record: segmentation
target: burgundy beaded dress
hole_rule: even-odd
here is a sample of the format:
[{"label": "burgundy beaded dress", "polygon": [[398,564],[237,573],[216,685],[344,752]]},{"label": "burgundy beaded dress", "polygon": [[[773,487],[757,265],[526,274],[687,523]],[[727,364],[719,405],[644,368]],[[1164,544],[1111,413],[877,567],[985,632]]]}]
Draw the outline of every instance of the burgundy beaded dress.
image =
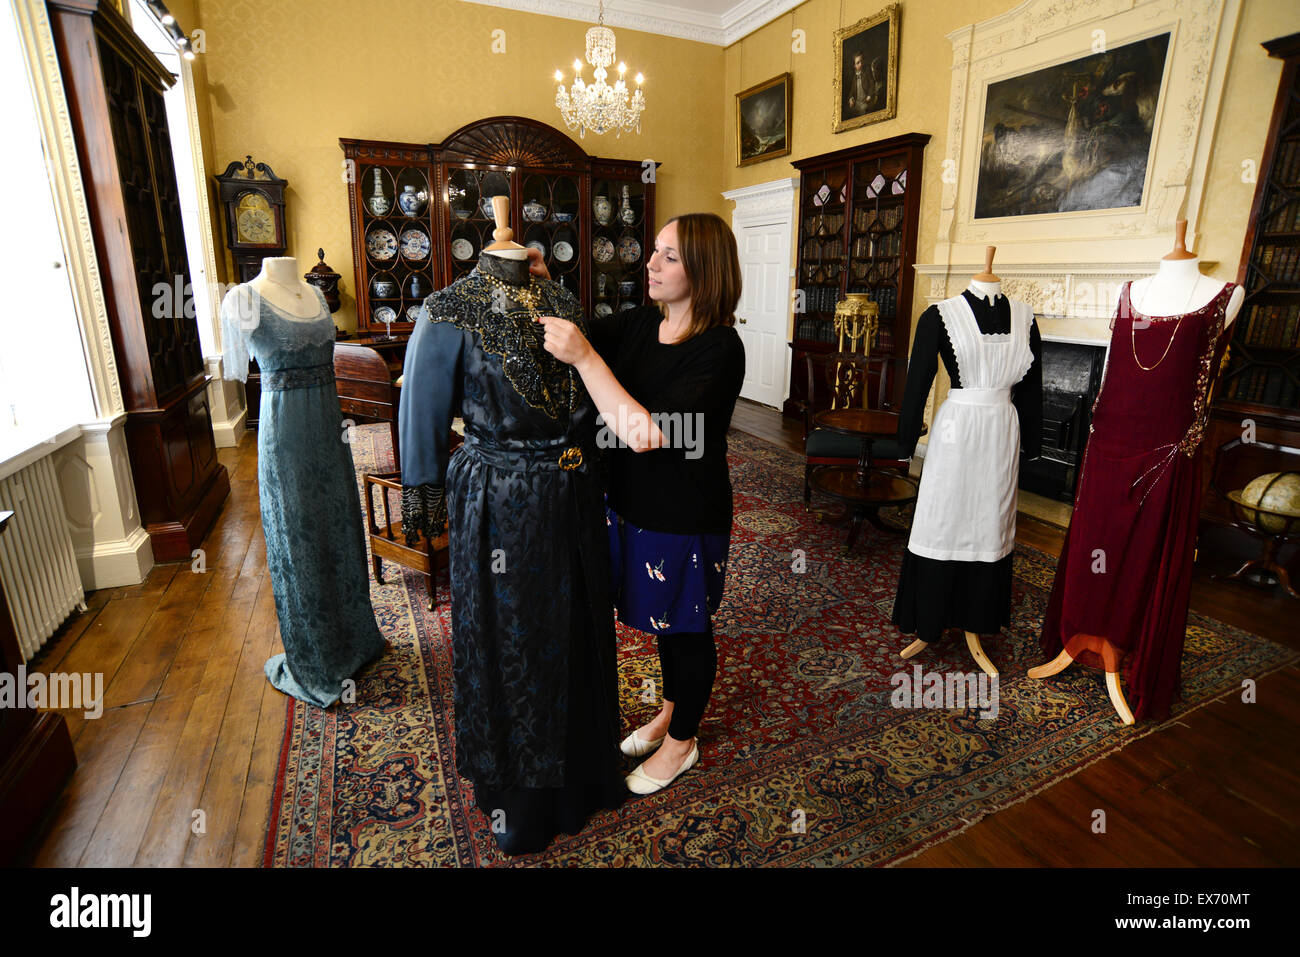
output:
[{"label": "burgundy beaded dress", "polygon": [[1200,446],[1208,414],[1208,396],[1229,337],[1224,334],[1226,309],[1236,284],[1229,283],[1204,307],[1181,316],[1145,317],[1132,311],[1129,283],[1122,288],[1101,390],[1096,400],[1071,522],[1060,558],[1041,637],[1042,652],[1054,659],[1065,646],[1080,664],[1099,665],[1095,638],[1105,638],[1122,656],[1127,698],[1136,719],[1166,717],[1178,693],[1198,516],[1201,472]]}]

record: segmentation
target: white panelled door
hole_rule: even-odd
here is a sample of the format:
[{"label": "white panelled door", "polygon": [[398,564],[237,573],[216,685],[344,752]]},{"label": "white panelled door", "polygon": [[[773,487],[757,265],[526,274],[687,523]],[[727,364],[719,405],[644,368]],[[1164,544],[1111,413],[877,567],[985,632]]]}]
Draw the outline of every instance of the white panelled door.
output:
[{"label": "white panelled door", "polygon": [[746,372],[741,396],[766,405],[780,407],[786,395],[786,374],[787,333],[789,314],[789,222],[743,225],[737,235],[743,280],[742,296],[737,312],[736,327],[746,351]]}]

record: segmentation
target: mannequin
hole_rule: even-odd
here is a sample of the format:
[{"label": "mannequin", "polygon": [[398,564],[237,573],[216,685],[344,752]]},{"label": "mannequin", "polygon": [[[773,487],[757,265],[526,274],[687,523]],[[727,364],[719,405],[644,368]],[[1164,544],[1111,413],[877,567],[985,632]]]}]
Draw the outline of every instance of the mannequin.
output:
[{"label": "mannequin", "polygon": [[[1221,301],[1229,286],[1201,275],[1199,258],[1186,249],[1186,220],[1176,221],[1174,248],[1162,259],[1154,276],[1130,283],[1122,295],[1112,329],[1112,341],[1076,496],[1075,509],[1057,570],[1042,637],[1044,651],[1060,650],[1051,661],[1028,670],[1029,677],[1040,679],[1061,673],[1082,654],[1101,661],[1111,702],[1124,725],[1136,721],[1119,683],[1119,671],[1127,653],[1130,689],[1137,681],[1141,715],[1166,715],[1178,674],[1187,608],[1187,589],[1194,557],[1196,498],[1199,494],[1201,423],[1232,323],[1239,313],[1246,293],[1239,284]],[[1175,397],[1172,430],[1150,441],[1154,448],[1140,449],[1137,440],[1124,449],[1121,435],[1170,416],[1165,404]],[[1091,556],[1111,557],[1115,579],[1102,589],[1079,572]],[[1152,609],[1133,615],[1129,607],[1144,605],[1143,596],[1132,597],[1125,588],[1125,578],[1150,580]],[[1176,345],[1184,352],[1199,333],[1209,338],[1200,353],[1170,354]],[[1115,486],[1112,473],[1126,472],[1139,455],[1151,457],[1130,468],[1137,477],[1130,485],[1127,473]],[[1098,613],[1095,609],[1113,594],[1116,612]],[[1112,362],[1120,369],[1114,389],[1106,389]],[[1095,443],[1101,447],[1091,475],[1087,463]],[[1104,563],[1094,568],[1094,581],[1106,575]],[[1217,313],[1209,308],[1222,309],[1222,326],[1216,325]],[[1136,541],[1114,546],[1131,533]],[[1180,416],[1190,422],[1185,434]]]},{"label": "mannequin", "polygon": [[[576,833],[595,809],[619,806],[626,793],[618,758],[617,674],[607,538],[595,448],[595,412],[579,378],[543,348],[537,315],[559,315],[586,330],[581,304],[561,284],[529,274],[528,250],[512,241],[506,196],[493,197],[496,241],[482,250],[475,269],[428,297],[407,346],[399,411],[403,534],[434,538],[446,529],[449,555],[450,603],[457,770],[473,783],[475,802],[493,825],[491,834],[504,854],[536,853],[560,832]],[[452,419],[458,413],[465,425],[464,442],[452,456],[448,441]]]},{"label": "mannequin", "polygon": [[[1146,316],[1160,317],[1183,314],[1201,309],[1223,289],[1223,284],[1201,274],[1199,257],[1187,250],[1185,244],[1187,221],[1179,219],[1176,223],[1174,248],[1162,258],[1157,271],[1153,276],[1132,282],[1130,296],[1135,310]],[[1244,287],[1237,285],[1232,294],[1225,312],[1225,327],[1230,327],[1239,313],[1245,297]]]},{"label": "mannequin", "polygon": [[319,317],[319,302],[313,291],[316,287],[302,280],[297,260],[292,257],[268,257],[262,260],[262,270],[246,284],[260,297],[291,317],[305,321],[311,321]]},{"label": "mannequin", "polygon": [[264,672],[274,688],[311,705],[327,709],[341,698],[347,683],[386,648],[370,600],[365,544],[351,446],[340,438],[341,415],[333,368],[335,329],[322,292],[299,277],[298,263],[291,257],[264,258],[261,272],[251,281],[231,288],[222,302],[224,378],[246,381],[250,360],[256,359],[261,372],[262,397],[257,436],[258,497],[266,546],[266,559],[284,650],[264,663]]},{"label": "mannequin", "polygon": [[[966,292],[929,309],[918,324],[899,434],[903,452],[910,452],[919,431],[919,409],[934,377],[936,350],[952,373],[951,359],[962,369],[948,398],[936,413],[931,444],[934,460],[923,474],[915,521],[900,575],[893,619],[903,632],[919,634],[900,654],[906,660],[926,649],[934,636],[949,627],[962,627],[971,656],[991,678],[998,674],[971,625],[993,634],[1010,621],[1011,551],[1014,540],[1014,508],[1022,430],[1026,455],[1036,455],[1040,439],[1041,379],[1040,346],[1030,307],[1003,298],[1000,278],[991,271],[995,247],[988,246],[983,271],[973,275]],[[937,346],[931,329],[940,330],[942,345]],[[944,503],[949,499],[962,503],[954,508]]]}]

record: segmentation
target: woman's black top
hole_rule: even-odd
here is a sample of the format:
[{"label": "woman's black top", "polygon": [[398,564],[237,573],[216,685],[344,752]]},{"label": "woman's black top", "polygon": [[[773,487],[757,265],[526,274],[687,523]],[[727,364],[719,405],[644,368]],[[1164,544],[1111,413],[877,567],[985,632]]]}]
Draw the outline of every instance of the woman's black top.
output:
[{"label": "woman's black top", "polygon": [[591,322],[590,340],[625,390],[650,413],[670,445],[638,453],[619,443],[612,429],[604,433],[606,441],[617,442],[610,455],[609,505],[626,521],[639,528],[679,534],[730,532],[732,517],[732,491],[728,472],[726,435],[744,377],[745,355],[738,333],[730,326],[716,326],[682,343],[664,344],[657,340],[662,317],[658,307],[651,304]]}]

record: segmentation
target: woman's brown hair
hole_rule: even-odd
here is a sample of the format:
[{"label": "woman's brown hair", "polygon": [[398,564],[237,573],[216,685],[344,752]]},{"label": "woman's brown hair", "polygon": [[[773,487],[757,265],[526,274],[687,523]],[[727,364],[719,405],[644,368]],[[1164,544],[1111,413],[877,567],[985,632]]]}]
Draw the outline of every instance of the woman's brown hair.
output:
[{"label": "woman's brown hair", "polygon": [[692,213],[674,217],[664,224],[677,223],[678,250],[691,291],[691,320],[682,341],[689,339],[716,325],[733,326],[735,321],[735,311],[741,295],[742,277],[736,241],[733,232],[722,218],[712,213]]}]

